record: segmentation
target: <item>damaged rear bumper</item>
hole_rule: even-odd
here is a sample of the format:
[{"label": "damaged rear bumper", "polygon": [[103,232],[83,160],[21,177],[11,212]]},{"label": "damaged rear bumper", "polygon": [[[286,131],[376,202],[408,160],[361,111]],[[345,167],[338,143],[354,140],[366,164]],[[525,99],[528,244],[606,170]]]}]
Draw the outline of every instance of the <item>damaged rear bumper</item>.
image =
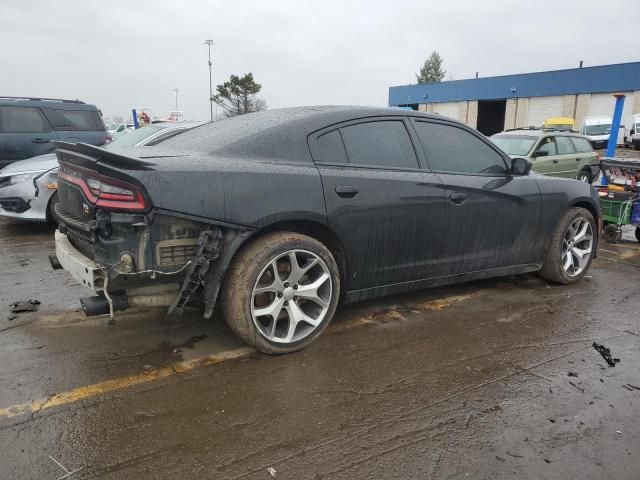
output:
[{"label": "damaged rear bumper", "polygon": [[75,280],[92,290],[96,294],[103,290],[104,284],[104,274],[102,270],[96,263],[79,252],[71,243],[66,235],[57,230],[55,231],[55,242],[56,256],[61,267],[67,271]]}]

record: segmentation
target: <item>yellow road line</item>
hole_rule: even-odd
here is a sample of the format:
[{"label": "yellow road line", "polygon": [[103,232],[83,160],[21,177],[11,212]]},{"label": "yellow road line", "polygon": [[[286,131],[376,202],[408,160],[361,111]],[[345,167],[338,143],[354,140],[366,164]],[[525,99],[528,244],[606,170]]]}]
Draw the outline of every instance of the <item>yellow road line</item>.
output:
[{"label": "yellow road line", "polygon": [[244,357],[255,351],[248,347],[244,347],[176,364],[172,367],[166,367],[149,371],[144,373],[108,380],[91,385],[80,387],[69,391],[56,394],[49,397],[26,403],[14,405],[4,408],[0,408],[0,418],[11,418],[16,416],[38,412],[51,408],[76,402],[90,397],[147,383],[193,370],[198,367],[217,364],[231,359]]},{"label": "yellow road line", "polygon": [[[48,409],[77,402],[92,397],[148,383],[157,380],[188,372],[202,366],[214,365],[232,359],[245,357],[255,351],[248,346],[179,363],[172,366],[151,370],[146,372],[108,380],[94,384],[80,387],[26,403],[18,404],[0,409],[0,418],[10,418],[42,411]],[[339,331],[379,321],[400,320],[407,319],[399,309],[391,309],[368,315],[364,317],[335,326],[332,330]],[[439,311],[452,305],[469,299],[472,295],[458,295],[430,301],[415,305],[406,311],[424,310]]]}]

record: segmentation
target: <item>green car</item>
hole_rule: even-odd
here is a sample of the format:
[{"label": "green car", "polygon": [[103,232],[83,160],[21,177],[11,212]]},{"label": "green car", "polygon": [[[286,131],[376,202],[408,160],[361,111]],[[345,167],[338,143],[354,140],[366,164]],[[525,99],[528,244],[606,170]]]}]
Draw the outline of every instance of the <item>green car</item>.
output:
[{"label": "green car", "polygon": [[584,182],[591,183],[594,177],[588,165],[597,164],[599,157],[586,137],[568,132],[530,129],[522,129],[502,132],[489,137],[497,146],[511,157],[522,157],[532,162],[534,171],[547,175],[569,178],[574,178]]}]

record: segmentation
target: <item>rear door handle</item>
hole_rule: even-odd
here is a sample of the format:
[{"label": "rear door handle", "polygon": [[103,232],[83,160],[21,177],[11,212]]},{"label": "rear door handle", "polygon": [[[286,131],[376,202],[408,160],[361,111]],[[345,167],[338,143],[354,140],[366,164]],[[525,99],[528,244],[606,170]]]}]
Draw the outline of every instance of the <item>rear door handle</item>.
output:
[{"label": "rear door handle", "polygon": [[452,192],[449,197],[451,201],[455,204],[462,204],[464,203],[466,199],[466,195],[465,193],[457,192]]},{"label": "rear door handle", "polygon": [[359,190],[357,186],[336,186],[335,191],[337,195],[343,198],[354,198],[359,192]]},{"label": "rear door handle", "polygon": [[49,143],[50,141],[49,139],[37,138],[31,140],[33,144],[34,143]]}]

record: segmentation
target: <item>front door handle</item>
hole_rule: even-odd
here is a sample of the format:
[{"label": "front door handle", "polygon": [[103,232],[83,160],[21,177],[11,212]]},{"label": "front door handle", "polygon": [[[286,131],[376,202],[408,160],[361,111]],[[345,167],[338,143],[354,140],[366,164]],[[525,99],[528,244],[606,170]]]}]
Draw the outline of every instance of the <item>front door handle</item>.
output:
[{"label": "front door handle", "polygon": [[357,186],[336,186],[335,191],[337,195],[343,198],[354,198],[359,192],[359,190]]},{"label": "front door handle", "polygon": [[465,193],[457,192],[452,192],[449,197],[451,201],[455,204],[462,204],[464,203],[466,199],[466,195]]},{"label": "front door handle", "polygon": [[49,139],[37,138],[31,140],[33,144],[34,143],[49,143],[50,141]]}]

